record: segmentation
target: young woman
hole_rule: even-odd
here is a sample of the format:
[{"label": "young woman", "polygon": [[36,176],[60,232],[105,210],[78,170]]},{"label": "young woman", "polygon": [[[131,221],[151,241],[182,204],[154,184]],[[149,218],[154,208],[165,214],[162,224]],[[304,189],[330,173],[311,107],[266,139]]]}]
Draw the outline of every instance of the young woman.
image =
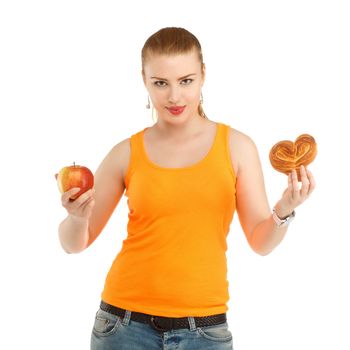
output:
[{"label": "young woman", "polygon": [[100,306],[96,314],[91,336],[91,350],[114,349],[137,350],[168,349],[187,350],[232,349],[232,336],[226,319],[227,303],[229,299],[226,260],[226,239],[235,209],[238,213],[241,226],[252,249],[261,256],[270,253],[282,240],[286,233],[289,220],[280,225],[280,219],[293,217],[295,208],[305,201],[316,185],[310,170],[301,168],[301,190],[294,170],[288,177],[288,184],[272,213],[266,196],[262,170],[256,146],[249,136],[221,122],[209,120],[203,110],[201,89],[205,79],[205,67],[200,44],[195,36],[183,28],[169,27],[160,30],[148,38],[142,50],[142,77],[157,116],[156,122],[115,145],[102,161],[95,174],[95,187],[72,202],[68,199],[80,189],[72,189],[62,195],[62,203],[69,215],[59,226],[59,236],[63,249],[69,253],[78,253],[90,246],[102,231],[125,191],[129,209],[128,234],[107,275]]}]

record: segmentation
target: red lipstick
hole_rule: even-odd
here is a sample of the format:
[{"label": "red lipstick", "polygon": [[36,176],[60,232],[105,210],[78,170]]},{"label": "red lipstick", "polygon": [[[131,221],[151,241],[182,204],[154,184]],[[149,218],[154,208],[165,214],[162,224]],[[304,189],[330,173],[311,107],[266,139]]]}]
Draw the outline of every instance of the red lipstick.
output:
[{"label": "red lipstick", "polygon": [[178,115],[182,113],[186,106],[177,106],[175,107],[167,107],[167,108],[170,112],[171,113],[174,115]]}]

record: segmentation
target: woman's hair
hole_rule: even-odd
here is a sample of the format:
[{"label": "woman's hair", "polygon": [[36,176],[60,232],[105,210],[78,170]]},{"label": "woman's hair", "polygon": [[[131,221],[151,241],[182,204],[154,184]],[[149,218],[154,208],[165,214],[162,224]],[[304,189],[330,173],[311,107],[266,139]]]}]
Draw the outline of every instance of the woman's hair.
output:
[{"label": "woman's hair", "polygon": [[[176,27],[165,27],[156,32],[147,39],[141,51],[142,71],[144,72],[145,61],[152,55],[167,55],[186,54],[191,52],[194,50],[197,52],[199,61],[201,63],[202,73],[204,65],[201,46],[197,38],[191,33],[184,28]],[[204,112],[201,104],[199,102],[198,109],[198,114],[204,118],[208,119]],[[152,109],[152,117],[153,115],[153,107]]]}]

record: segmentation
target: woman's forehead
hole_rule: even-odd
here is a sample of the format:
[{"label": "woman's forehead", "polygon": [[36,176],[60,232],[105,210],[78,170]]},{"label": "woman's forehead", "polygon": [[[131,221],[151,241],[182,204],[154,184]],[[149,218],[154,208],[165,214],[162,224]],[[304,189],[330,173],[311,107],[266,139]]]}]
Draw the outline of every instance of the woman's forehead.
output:
[{"label": "woman's forehead", "polygon": [[155,76],[160,76],[169,75],[169,70],[176,75],[177,74],[181,76],[195,72],[200,68],[200,63],[198,58],[199,57],[192,53],[185,53],[187,54],[165,55],[153,55],[148,58],[146,62],[144,67],[148,74]]}]

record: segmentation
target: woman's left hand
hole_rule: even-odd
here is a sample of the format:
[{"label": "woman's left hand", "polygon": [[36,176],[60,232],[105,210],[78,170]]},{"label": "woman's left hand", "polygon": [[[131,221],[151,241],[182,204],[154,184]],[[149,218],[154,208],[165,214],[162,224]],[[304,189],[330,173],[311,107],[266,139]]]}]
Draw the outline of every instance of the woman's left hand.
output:
[{"label": "woman's left hand", "polygon": [[288,188],[284,192],[281,198],[276,206],[276,214],[280,217],[284,217],[290,214],[295,208],[301,204],[310,196],[313,191],[315,187],[315,181],[313,176],[311,172],[302,165],[300,169],[300,173],[301,177],[302,186],[299,190],[299,185],[296,171],[294,168],[288,176]]}]

